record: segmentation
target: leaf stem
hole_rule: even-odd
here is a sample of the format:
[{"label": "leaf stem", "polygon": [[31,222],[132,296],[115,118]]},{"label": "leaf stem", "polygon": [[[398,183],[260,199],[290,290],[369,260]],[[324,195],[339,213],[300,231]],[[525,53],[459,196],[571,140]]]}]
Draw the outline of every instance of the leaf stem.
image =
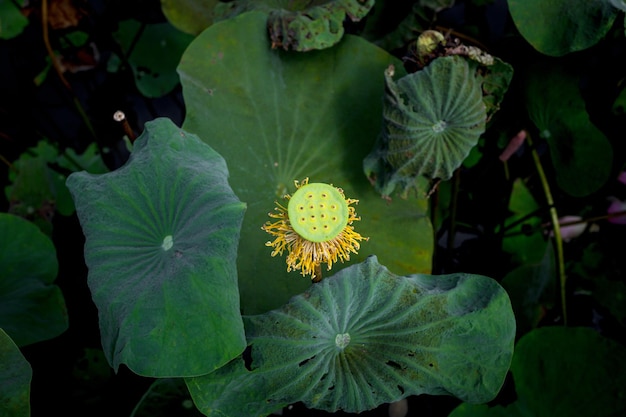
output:
[{"label": "leaf stem", "polygon": [[0,155],[0,161],[4,163],[10,170],[16,173],[18,172],[18,171],[12,163],[1,154]]},{"label": "leaf stem", "polygon": [[315,266],[315,269],[314,274],[312,278],[312,282],[317,283],[315,282],[320,282],[323,278],[321,265],[319,264]]},{"label": "leaf stem", "polygon": [[548,181],[542,166],[540,158],[532,142],[531,136],[527,131],[527,140],[530,147],[533,159],[539,176],[549,209],[554,238],[554,242],[557,258],[557,271],[560,284],[561,304],[564,326],[568,323],[566,296],[566,289],[567,279],[565,271],[563,244],[557,212]]},{"label": "leaf stem", "polygon": [[129,139],[132,144],[136,139],[136,135],[130,126],[129,122],[125,115],[122,111],[119,110],[114,113],[113,117],[115,121],[121,123],[124,132]]},{"label": "leaf stem", "polygon": [[[603,220],[607,220],[618,217],[626,216],[626,210],[617,212],[609,213],[605,215],[595,216],[567,222],[562,222],[559,224],[561,228],[564,227],[595,222]],[[545,229],[549,227],[553,227],[551,223],[547,224],[540,224],[533,228],[528,230],[526,233],[530,234],[542,229]],[[524,232],[514,232],[505,234],[505,237],[510,237],[525,234]],[[538,213],[534,212],[530,215],[535,215]],[[524,216],[526,220],[530,216]],[[507,227],[507,230],[511,228],[512,227]]]},{"label": "leaf stem", "polygon": [[460,169],[456,169],[454,173],[453,178],[449,208],[449,224],[446,248],[446,263],[444,266],[451,263],[455,245],[454,244],[456,229],[458,201],[458,196],[460,185]]},{"label": "leaf stem", "polygon": [[63,70],[50,44],[48,22],[48,0],[43,0],[41,5],[43,40],[44,44],[53,67],[59,78],[64,86],[72,96],[72,101],[85,125],[96,140],[97,138],[95,131],[83,107],[71,86],[63,74]]}]

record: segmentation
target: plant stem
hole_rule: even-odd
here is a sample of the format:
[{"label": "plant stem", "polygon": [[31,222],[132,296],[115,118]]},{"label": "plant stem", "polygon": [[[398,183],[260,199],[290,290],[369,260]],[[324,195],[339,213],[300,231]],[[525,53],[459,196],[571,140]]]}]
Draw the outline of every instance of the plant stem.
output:
[{"label": "plant stem", "polygon": [[[626,216],[626,210],[617,212],[611,213],[604,215],[591,217],[573,221],[563,222],[559,224],[561,228],[563,227],[595,222],[603,220],[607,220],[613,218],[619,217]],[[539,230],[547,228],[553,226],[550,222],[549,224],[541,224],[529,230],[527,233],[533,233]],[[525,233],[521,232],[511,233],[505,234],[505,237],[517,236]],[[530,214],[532,215],[536,215],[536,211]],[[526,219],[530,216],[524,216],[524,219]],[[507,227],[508,230],[512,227]],[[520,222],[516,222],[517,225]]]},{"label": "plant stem", "polygon": [[0,155],[0,161],[4,163],[9,169],[10,170],[16,173],[18,172],[14,165],[1,154]]},{"label": "plant stem", "polygon": [[315,282],[319,282],[323,279],[321,265],[316,265],[315,268],[314,275],[312,278],[312,282],[317,283]]},{"label": "plant stem", "polygon": [[454,243],[456,231],[456,222],[458,203],[458,196],[460,184],[460,168],[454,171],[449,208],[449,223],[446,247],[446,262],[444,266],[449,265],[451,262],[454,251],[455,244]]},{"label": "plant stem", "polygon": [[565,269],[563,245],[557,211],[555,207],[549,184],[541,163],[540,158],[533,144],[530,134],[527,134],[527,141],[530,146],[532,155],[544,192],[549,209],[554,237],[554,241],[557,259],[557,272],[559,277],[561,300],[561,305],[564,325],[567,325],[568,321],[566,299],[566,284],[567,278],[565,273]]},{"label": "plant stem", "polygon": [[82,105],[75,94],[71,86],[63,74],[63,70],[60,65],[59,61],[57,59],[50,43],[48,23],[48,0],[43,0],[41,7],[42,19],[43,41],[53,67],[59,78],[64,86],[72,96],[72,101],[84,123],[92,135],[95,140],[97,137],[95,131]]},{"label": "plant stem", "polygon": [[129,139],[132,144],[134,142],[136,138],[136,134],[134,132],[131,128],[127,118],[126,118],[124,113],[123,112],[118,110],[114,113],[113,117],[115,121],[120,122],[124,131],[124,132]]}]

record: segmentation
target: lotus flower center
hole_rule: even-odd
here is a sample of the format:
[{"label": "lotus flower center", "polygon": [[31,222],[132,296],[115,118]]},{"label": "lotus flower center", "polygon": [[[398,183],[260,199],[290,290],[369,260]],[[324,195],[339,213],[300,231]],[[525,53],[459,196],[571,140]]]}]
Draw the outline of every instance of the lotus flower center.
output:
[{"label": "lotus flower center", "polygon": [[349,333],[345,333],[343,334],[337,334],[335,339],[335,343],[337,347],[343,350],[344,349],[349,345],[350,341],[350,337]]},{"label": "lotus flower center", "polygon": [[295,232],[305,239],[314,242],[323,242],[331,240],[338,236],[346,226],[348,222],[349,212],[348,204],[342,193],[336,188],[328,184],[320,183],[312,183],[300,187],[289,200],[288,209],[289,220]]},{"label": "lotus flower center", "polygon": [[164,251],[166,251],[172,248],[173,244],[173,237],[170,235],[169,235],[164,238],[161,246]]},{"label": "lotus flower center", "polygon": [[446,121],[440,120],[432,126],[432,130],[436,133],[440,133],[446,129],[447,125]]}]

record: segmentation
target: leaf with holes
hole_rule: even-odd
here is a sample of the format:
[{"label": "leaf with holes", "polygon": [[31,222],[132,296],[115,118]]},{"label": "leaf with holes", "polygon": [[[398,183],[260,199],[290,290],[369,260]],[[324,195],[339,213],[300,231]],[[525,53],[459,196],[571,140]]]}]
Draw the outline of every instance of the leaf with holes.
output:
[{"label": "leaf with holes", "polygon": [[439,276],[418,274],[401,277],[392,274],[372,256],[363,263],[349,267],[315,285],[303,294],[295,297],[284,307],[261,315],[245,317],[246,332],[251,348],[251,370],[247,369],[242,359],[237,359],[212,374],[186,380],[196,405],[204,414],[234,417],[267,414],[287,404],[302,401],[307,407],[333,411],[361,412],[411,395],[428,394],[449,394],[471,403],[483,403],[493,399],[502,386],[512,358],[515,332],[515,321],[508,296],[495,280],[482,276],[461,273]]},{"label": "leaf with holes", "polygon": [[388,195],[399,186],[405,194],[409,189],[418,187],[417,180],[423,176],[433,179],[448,180],[478,142],[485,128],[487,114],[482,95],[481,80],[462,57],[450,56],[436,59],[423,70],[403,76],[397,83],[393,80],[394,69],[390,67],[385,73],[386,86],[383,113],[384,121],[378,144],[364,162],[365,173],[383,195]]},{"label": "leaf with holes", "polygon": [[357,22],[364,18],[374,5],[375,0],[239,0],[226,3],[219,3],[216,8],[217,19],[231,18],[247,11],[256,10],[268,12],[267,26],[273,47],[281,47],[286,50],[305,51],[328,48],[338,43],[344,35],[344,22],[348,19],[353,22]]},{"label": "leaf with holes", "polygon": [[[362,244],[358,255],[351,256],[350,262],[360,262],[375,253],[394,273],[430,273],[433,242],[432,229],[427,214],[427,199],[411,200],[394,199],[391,204],[380,198],[362,173],[362,160],[372,146],[380,127],[383,85],[383,70],[391,63],[402,65],[395,58],[361,38],[347,35],[333,48],[301,54],[272,50],[267,41],[266,24],[267,14],[250,12],[231,19],[216,23],[197,37],[184,54],[179,69],[187,112],[183,129],[199,134],[227,160],[231,174],[230,183],[240,199],[248,204],[242,230],[238,261],[239,283],[243,314],[258,314],[283,305],[290,297],[304,291],[311,281],[295,272],[288,273],[284,257],[270,257],[271,249],[264,245],[271,237],[260,228],[269,219],[268,215],[285,194],[295,191],[293,181],[309,177],[311,183],[328,183],[343,189],[347,197],[360,200],[355,209],[362,220],[355,225],[356,232],[371,239]],[[334,270],[345,266],[337,263]]]},{"label": "leaf with holes", "polygon": [[95,303],[99,310],[100,327],[105,356],[115,370],[123,362],[137,374],[157,377],[198,375],[208,373],[240,354],[246,345],[240,313],[235,262],[240,227],[245,207],[233,193],[227,182],[228,172],[223,158],[197,137],[177,128],[169,119],[162,118],[146,123],[144,132],[136,141],[129,162],[115,171],[102,175],[75,173],[68,178],[67,184],[76,203],[77,212],[86,238],[85,259],[89,270],[88,283]]}]

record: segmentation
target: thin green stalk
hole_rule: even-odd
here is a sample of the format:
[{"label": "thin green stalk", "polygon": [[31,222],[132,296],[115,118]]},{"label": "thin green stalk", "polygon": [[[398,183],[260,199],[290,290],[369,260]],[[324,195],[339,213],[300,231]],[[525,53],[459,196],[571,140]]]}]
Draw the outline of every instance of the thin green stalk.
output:
[{"label": "thin green stalk", "polygon": [[551,192],[549,184],[541,163],[540,158],[536,150],[533,146],[532,140],[530,134],[527,134],[527,141],[530,146],[533,158],[546,198],[549,209],[554,237],[554,241],[557,259],[557,269],[560,285],[561,303],[564,325],[568,323],[566,295],[566,284],[567,278],[565,272],[565,268],[563,244],[557,212]]},{"label": "thin green stalk", "polygon": [[450,263],[454,248],[454,242],[456,231],[456,224],[458,201],[458,196],[460,185],[460,170],[458,169],[454,171],[451,195],[451,200],[449,205],[450,217],[450,222],[448,231],[447,244],[447,249],[446,264]]}]

